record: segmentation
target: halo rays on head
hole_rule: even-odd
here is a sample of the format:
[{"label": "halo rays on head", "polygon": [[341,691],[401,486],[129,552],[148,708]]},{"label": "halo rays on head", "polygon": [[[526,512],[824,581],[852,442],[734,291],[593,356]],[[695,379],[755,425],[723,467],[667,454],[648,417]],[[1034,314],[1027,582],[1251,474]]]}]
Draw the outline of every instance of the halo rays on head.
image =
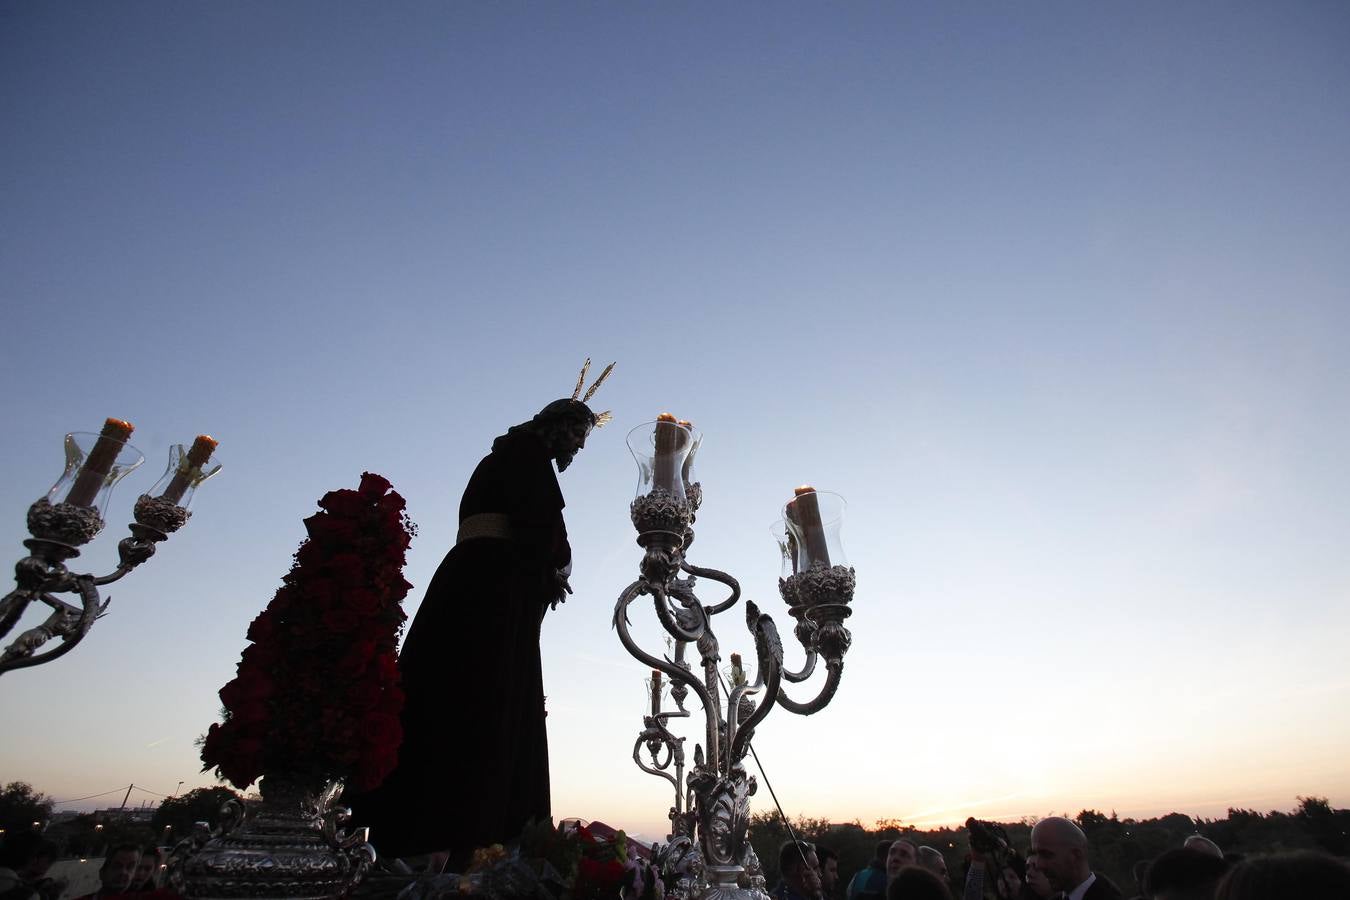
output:
[{"label": "halo rays on head", "polygon": [[[581,391],[590,367],[591,361],[589,356],[585,361],[578,377],[571,399],[585,404],[591,399],[611,373],[615,367],[616,363],[612,362],[607,366],[582,397]],[[612,415],[610,411],[606,410],[595,415],[594,428],[600,428],[612,420]]]}]

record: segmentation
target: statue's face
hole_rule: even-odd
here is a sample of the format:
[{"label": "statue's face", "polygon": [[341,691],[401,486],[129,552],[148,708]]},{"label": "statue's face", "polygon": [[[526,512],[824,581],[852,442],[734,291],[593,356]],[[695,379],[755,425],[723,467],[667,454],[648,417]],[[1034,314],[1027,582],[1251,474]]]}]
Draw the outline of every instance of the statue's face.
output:
[{"label": "statue's face", "polygon": [[555,448],[554,458],[559,472],[565,471],[581,448],[584,448],[586,440],[593,428],[592,422],[573,419],[566,421],[560,430]]}]

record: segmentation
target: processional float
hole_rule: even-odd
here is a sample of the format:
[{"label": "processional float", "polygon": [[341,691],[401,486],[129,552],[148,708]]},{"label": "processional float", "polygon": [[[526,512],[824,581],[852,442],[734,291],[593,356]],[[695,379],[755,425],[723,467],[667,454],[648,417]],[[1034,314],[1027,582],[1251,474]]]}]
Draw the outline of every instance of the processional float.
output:
[{"label": "processional float", "polygon": [[[613,623],[627,652],[651,668],[651,707],[632,751],[638,767],[669,782],[674,790],[669,840],[654,850],[655,861],[675,883],[673,894],[680,900],[766,900],[764,875],[748,838],[749,798],[758,787],[743,765],[755,728],[777,705],[802,716],[816,713],[830,703],[838,687],[851,636],[845,625],[855,586],[855,571],[847,566],[839,539],[844,501],[836,494],[798,487],[775,528],[784,567],[778,590],[795,622],[794,633],[805,653],[805,663],[796,671],[785,669],[783,646],[772,618],[747,599],[743,613],[755,647],[755,679],[750,681],[738,655],[732,653],[729,683],[723,682],[719,643],[713,629],[713,617],[732,610],[740,599],[740,585],[727,573],[691,564],[688,559],[703,488],[694,473],[694,460],[703,437],[692,425],[667,414],[630,432],[627,442],[639,468],[638,489],[629,511],[643,551],[639,577],[618,596]],[[675,648],[672,655],[649,653],[636,643],[630,629],[630,606],[649,596],[658,621]],[[688,767],[682,738],[671,731],[671,720],[693,715],[685,705],[690,692],[700,701],[705,719],[703,742],[695,747],[692,767]],[[822,658],[827,672],[816,697],[801,703],[787,695],[788,685],[808,681]],[[731,591],[726,599],[705,606],[696,593],[699,578],[721,584]],[[662,676],[669,680],[673,708],[663,707]]]}]

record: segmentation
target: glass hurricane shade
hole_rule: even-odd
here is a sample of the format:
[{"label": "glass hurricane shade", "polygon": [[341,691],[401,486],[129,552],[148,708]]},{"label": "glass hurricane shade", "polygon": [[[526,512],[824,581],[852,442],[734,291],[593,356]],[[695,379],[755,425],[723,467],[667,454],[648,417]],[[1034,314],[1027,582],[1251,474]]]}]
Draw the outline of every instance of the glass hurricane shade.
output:
[{"label": "glass hurricane shade", "polygon": [[681,426],[690,432],[690,448],[687,456],[684,460],[681,467],[683,484],[686,490],[699,481],[695,468],[695,458],[700,448],[704,433],[692,425],[685,424]]},{"label": "glass hurricane shade", "polygon": [[168,464],[164,473],[148,492],[151,497],[165,497],[181,508],[188,508],[197,488],[220,470],[221,466],[211,457],[202,466],[191,466],[189,458],[189,452],[181,443],[170,447]]},{"label": "glass hurricane shade", "polygon": [[679,502],[686,502],[685,481],[685,465],[694,449],[694,435],[690,429],[673,421],[656,420],[636,427],[627,435],[627,443],[640,472],[635,496],[644,497],[662,489]]},{"label": "glass hurricane shade", "polygon": [[798,494],[783,507],[782,514],[787,531],[788,547],[779,546],[786,558],[794,548],[796,557],[792,561],[794,574],[802,574],[817,565],[829,566],[847,566],[847,559],[841,539],[841,530],[846,504],[843,498],[837,493],[813,490]]},{"label": "glass hurricane shade", "polygon": [[666,706],[666,701],[669,697],[671,687],[668,676],[663,672],[660,676],[659,682],[655,677],[655,672],[643,679],[644,697],[644,715],[654,715]]},{"label": "glass hurricane shade", "polygon": [[[103,435],[87,432],[72,432],[64,436],[65,468],[61,476],[46,494],[46,499],[51,503],[69,502],[94,509],[104,518],[113,486],[143,462],[145,457],[133,446],[123,441],[115,441]],[[87,465],[96,446],[101,440],[107,452],[98,454],[110,460],[94,467]]]},{"label": "glass hurricane shade", "polygon": [[770,533],[779,549],[780,559],[780,577],[786,578],[796,573],[796,548],[795,539],[792,539],[787,527],[786,521],[780,517],[770,527]]}]

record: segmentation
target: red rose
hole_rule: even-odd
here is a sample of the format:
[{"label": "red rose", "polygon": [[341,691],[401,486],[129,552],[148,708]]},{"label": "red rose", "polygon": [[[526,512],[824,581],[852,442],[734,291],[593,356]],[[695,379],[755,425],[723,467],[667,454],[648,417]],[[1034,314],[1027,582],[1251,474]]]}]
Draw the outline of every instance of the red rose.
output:
[{"label": "red rose", "polygon": [[356,491],[348,489],[344,489],[326,493],[320,500],[318,506],[337,516],[348,517],[358,516],[367,505],[367,501]]},{"label": "red rose", "polygon": [[328,562],[325,568],[328,575],[339,585],[345,587],[360,582],[364,573],[364,565],[361,557],[352,552],[344,552],[332,557]]},{"label": "red rose", "polygon": [[365,671],[376,654],[377,648],[376,642],[372,638],[358,637],[353,642],[340,661],[340,667],[344,670],[354,672],[361,672]]},{"label": "red rose", "polygon": [[381,687],[367,678],[353,685],[348,692],[349,702],[354,710],[367,710],[379,705],[383,695]]},{"label": "red rose", "polygon": [[379,655],[376,659],[376,666],[381,679],[387,683],[391,682],[395,682],[399,680],[399,672],[397,664],[397,656],[392,652],[387,652]]},{"label": "red rose", "polygon": [[271,640],[275,634],[275,614],[268,610],[264,610],[251,623],[246,634],[248,639],[257,643]]},{"label": "red rose", "polygon": [[268,705],[263,701],[245,700],[230,708],[230,722],[239,732],[250,734],[265,728],[270,719],[270,711]]},{"label": "red rose", "polygon": [[372,733],[387,735],[396,733],[401,734],[401,724],[398,716],[378,711],[373,711],[364,718],[365,727]]},{"label": "red rose", "polygon": [[357,587],[347,591],[345,596],[348,606],[355,612],[362,615],[371,615],[378,611],[381,601],[380,596],[374,591],[361,587]]},{"label": "red rose", "polygon": [[325,627],[334,634],[347,634],[353,632],[360,623],[360,618],[348,609],[330,609],[323,613],[322,620]]},{"label": "red rose", "polygon": [[379,497],[391,488],[391,483],[382,476],[367,472],[362,474],[358,490],[363,495]]},{"label": "red rose", "polygon": [[304,520],[307,532],[312,540],[318,543],[334,546],[348,546],[358,538],[358,527],[351,519],[338,517],[322,512]]},{"label": "red rose", "polygon": [[272,693],[272,684],[269,678],[250,667],[246,667],[241,663],[241,672],[237,677],[226,684],[219,692],[219,697],[227,709],[233,710],[246,704],[263,700]]}]

